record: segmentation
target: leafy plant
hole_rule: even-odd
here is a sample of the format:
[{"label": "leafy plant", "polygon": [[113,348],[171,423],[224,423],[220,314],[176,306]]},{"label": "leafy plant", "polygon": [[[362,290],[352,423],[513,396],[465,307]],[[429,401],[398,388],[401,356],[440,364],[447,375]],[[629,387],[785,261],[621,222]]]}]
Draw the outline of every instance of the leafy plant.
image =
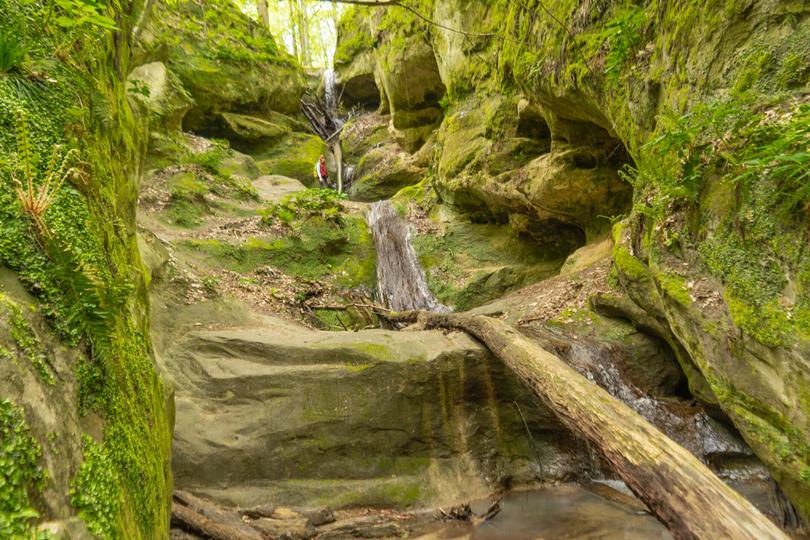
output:
[{"label": "leafy plant", "polygon": [[29,487],[41,492],[45,482],[45,473],[38,464],[41,453],[41,448],[31,434],[30,429],[25,422],[23,410],[7,400],[0,400],[0,487],[0,538],[37,538],[31,530],[31,521],[40,515],[31,505],[29,498]]},{"label": "leafy plant", "polygon": [[290,226],[295,220],[304,221],[313,217],[319,217],[327,221],[340,224],[342,218],[341,214],[344,208],[341,202],[347,196],[330,189],[317,188],[319,189],[309,189],[291,194],[278,203],[270,203],[261,213],[263,224],[268,225],[277,222]]},{"label": "leafy plant", "polygon": [[57,25],[63,28],[69,28],[87,26],[93,26],[111,30],[117,29],[113,19],[104,14],[105,11],[104,6],[95,0],[51,0],[48,5],[48,11],[45,18],[46,24],[50,21],[52,14],[56,14],[54,21]]},{"label": "leafy plant", "polygon": [[63,155],[61,145],[55,145],[41,182],[36,182],[32,154],[28,134],[27,122],[24,114],[20,112],[17,116],[17,151],[16,162],[13,167],[11,173],[18,199],[23,210],[32,220],[40,234],[44,236],[50,236],[50,231],[44,219],[45,214],[52,204],[58,192],[65,180],[69,177],[80,174],[77,168],[69,168],[70,161],[77,159],[78,151],[73,148]]},{"label": "leafy plant", "polygon": [[0,32],[0,73],[7,73],[18,68],[21,64],[25,55],[25,50],[17,34],[7,30]]},{"label": "leafy plant", "polygon": [[606,24],[604,32],[609,38],[609,51],[605,59],[605,73],[612,78],[617,78],[622,68],[641,39],[640,30],[646,20],[646,16],[643,8],[639,6],[633,6],[622,10]]}]

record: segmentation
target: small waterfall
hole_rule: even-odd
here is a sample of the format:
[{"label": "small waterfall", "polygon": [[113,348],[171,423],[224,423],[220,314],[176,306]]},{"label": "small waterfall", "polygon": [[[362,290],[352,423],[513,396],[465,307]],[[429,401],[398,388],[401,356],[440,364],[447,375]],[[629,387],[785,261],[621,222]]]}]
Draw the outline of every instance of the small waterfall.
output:
[{"label": "small waterfall", "polygon": [[698,408],[656,398],[646,394],[624,376],[619,366],[620,361],[615,350],[609,345],[582,338],[576,339],[548,329],[538,332],[538,337],[549,341],[556,353],[580,373],[606,390],[614,397],[621,400],[667,435],[705,462],[718,455],[750,455],[750,451],[740,438],[710,419],[704,411]]},{"label": "small waterfall", "polygon": [[325,103],[327,111],[334,121],[337,127],[340,128],[343,124],[343,119],[340,118],[338,114],[338,100],[336,78],[335,71],[331,68],[329,68],[324,71],[323,77],[324,83],[324,93]]},{"label": "small waterfall", "polygon": [[344,167],[343,175],[344,181],[344,185],[350,185],[354,178],[355,166],[346,164]]},{"label": "small waterfall", "polygon": [[389,200],[373,203],[368,219],[376,247],[378,260],[377,265],[378,294],[381,302],[394,311],[402,311],[418,309],[441,312],[450,311],[447,307],[440,304],[430,291],[423,270],[418,261],[412,245],[410,233],[407,223],[397,212]]}]

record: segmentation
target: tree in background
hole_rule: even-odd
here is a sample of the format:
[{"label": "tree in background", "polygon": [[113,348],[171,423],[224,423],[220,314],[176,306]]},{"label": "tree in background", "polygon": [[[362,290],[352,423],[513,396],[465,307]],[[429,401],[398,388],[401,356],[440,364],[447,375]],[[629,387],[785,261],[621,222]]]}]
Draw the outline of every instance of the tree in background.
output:
[{"label": "tree in background", "polygon": [[269,26],[269,17],[267,0],[257,0],[257,10],[259,19],[265,26]]},{"label": "tree in background", "polygon": [[330,66],[335,47],[337,23],[344,6],[336,2],[324,2],[317,0],[281,0],[274,2],[263,0],[250,1],[242,0],[242,10],[269,27],[277,42],[283,43],[285,47],[304,67],[323,68]]}]

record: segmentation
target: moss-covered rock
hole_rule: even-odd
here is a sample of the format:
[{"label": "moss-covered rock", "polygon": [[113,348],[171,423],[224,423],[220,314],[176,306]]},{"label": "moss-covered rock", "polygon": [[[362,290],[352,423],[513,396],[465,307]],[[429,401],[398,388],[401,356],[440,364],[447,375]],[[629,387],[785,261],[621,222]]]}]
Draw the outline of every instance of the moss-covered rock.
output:
[{"label": "moss-covered rock", "polygon": [[293,133],[277,143],[266,147],[258,147],[252,152],[262,174],[277,175],[295,178],[307,186],[312,186],[317,183],[317,179],[314,175],[315,171],[315,166],[320,156],[328,153],[325,143],[318,136],[301,133]]},{"label": "moss-covered rock", "polygon": [[[366,506],[422,507],[452,503],[462,497],[485,495],[505,482],[517,484],[578,474],[581,448],[560,429],[554,417],[534,400],[514,376],[465,336],[435,332],[393,332],[373,329],[357,332],[316,332],[275,319],[264,318],[261,328],[248,326],[232,330],[194,332],[170,348],[168,364],[178,383],[178,419],[174,460],[177,485],[230,504],[327,504],[333,507]],[[513,403],[517,401],[532,433],[532,441]],[[535,451],[545,456],[541,472],[536,462]]]},{"label": "moss-covered rock", "polygon": [[150,129],[154,131],[177,132],[182,129],[182,120],[194,103],[177,76],[170,72],[163,62],[153,62],[136,67],[128,76],[130,99],[143,105],[149,118]]},{"label": "moss-covered rock", "polygon": [[355,171],[355,178],[349,187],[347,192],[352,199],[362,201],[375,201],[389,198],[405,187],[417,184],[422,180],[426,172],[425,168],[418,166],[417,160],[411,155],[405,152],[396,144],[389,143],[369,150],[357,165]]},{"label": "moss-covered rock", "polygon": [[[437,141],[447,151],[434,182],[441,196],[480,220],[508,221],[518,228],[558,230],[560,223],[581,230],[590,239],[603,234],[612,217],[631,212],[629,235],[613,253],[622,287],[651,315],[667,323],[675,349],[680,349],[693,391],[717,400],[805,517],[810,516],[808,387],[807,348],[808,264],[806,254],[790,246],[807,245],[806,190],[796,180],[806,168],[806,105],[800,105],[810,74],[809,21],[806,2],[765,0],[743,3],[707,1],[665,6],[618,1],[593,10],[574,0],[544,6],[554,16],[537,16],[538,3],[461,2],[457,0],[422,1],[420,8],[448,26],[495,32],[495,36],[461,36],[440,27],[429,29],[407,14],[388,14],[373,21],[385,33],[375,47],[379,58],[401,59],[420,50],[417,34],[432,47],[442,85],[447,88],[446,115]],[[487,157],[496,142],[513,137],[550,138],[550,153],[499,170]],[[523,96],[530,106],[497,106],[490,114],[487,96],[497,94]],[[403,100],[408,73],[391,69],[384,86]],[[622,184],[617,171],[624,165],[635,192],[631,211],[629,185]]]},{"label": "moss-covered rock", "polygon": [[298,114],[299,100],[305,89],[305,81],[303,73],[290,56],[276,45],[268,30],[252,21],[230,2],[213,2],[202,4],[191,2],[158,3],[153,9],[161,15],[149,18],[140,35],[139,44],[139,58],[145,62],[162,61],[179,77],[183,85],[194,100],[194,105],[184,119],[184,129],[218,136],[222,127],[220,112],[246,114],[275,123],[269,116],[276,112],[294,116]]},{"label": "moss-covered rock", "polygon": [[[165,538],[168,534],[172,479],[170,470],[171,422],[167,394],[154,366],[149,339],[146,282],[136,244],[135,224],[138,178],[146,146],[147,123],[134,115],[127,98],[126,77],[131,66],[128,39],[122,39],[137,18],[141,3],[104,7],[102,14],[113,16],[120,33],[116,40],[111,31],[85,22],[65,29],[54,18],[80,19],[68,6],[51,6],[54,16],[48,24],[40,3],[24,3],[0,0],[0,35],[18,34],[27,49],[26,63],[0,76],[0,154],[20,157],[19,169],[31,169],[33,183],[42,186],[50,168],[48,162],[56,144],[72,149],[66,167],[76,167],[80,173],[67,175],[64,183],[52,182],[54,198],[39,223],[22,210],[18,196],[9,188],[0,197],[0,262],[17,274],[20,284],[34,296],[12,293],[30,332],[20,332],[21,342],[44,363],[42,372],[32,363],[4,361],[2,396],[14,401],[42,454],[35,462],[52,481],[41,499],[33,482],[29,486],[32,499],[24,517],[27,526],[50,519],[68,522],[80,517],[94,536],[105,538]],[[5,487],[15,464],[17,459],[0,459],[0,473]],[[4,185],[13,185],[7,162],[0,170]],[[29,533],[9,534],[4,529],[2,537],[30,537]],[[43,373],[54,375],[52,384],[40,378]],[[10,509],[3,506],[1,522],[5,523]],[[13,286],[4,279],[4,287],[9,295]]]}]

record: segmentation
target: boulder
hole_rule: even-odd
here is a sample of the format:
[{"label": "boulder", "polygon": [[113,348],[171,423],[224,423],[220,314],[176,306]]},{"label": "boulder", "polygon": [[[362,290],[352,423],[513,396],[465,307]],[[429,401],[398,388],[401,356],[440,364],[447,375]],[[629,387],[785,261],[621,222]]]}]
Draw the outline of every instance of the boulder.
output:
[{"label": "boulder", "polygon": [[253,153],[262,174],[271,175],[278,175],[293,178],[301,182],[306,186],[311,186],[318,181],[314,178],[314,167],[320,156],[328,154],[326,145],[318,136],[295,132],[283,138],[279,142],[254,148]]},{"label": "boulder", "polygon": [[[556,478],[577,472],[574,456],[581,451],[545,408],[537,403],[514,376],[467,336],[430,331],[397,332],[374,330],[351,333],[318,332],[276,319],[262,318],[259,326],[195,331],[170,346],[164,366],[175,376],[177,387],[177,418],[173,461],[176,487],[193,491],[225,504],[247,506],[266,504],[392,505],[402,507],[443,504],[488,494],[502,482],[526,483],[540,477]],[[543,460],[541,469],[514,401],[519,403]]]},{"label": "boulder", "polygon": [[421,181],[426,173],[426,169],[417,165],[413,156],[403,151],[397,144],[390,143],[369,150],[357,166],[355,172],[356,179],[352,182],[348,189],[349,196],[354,200],[367,201],[375,201],[391,197],[404,187],[414,185]]},{"label": "boulder", "polygon": [[180,81],[166,66],[163,62],[153,62],[136,67],[128,76],[129,90],[128,97],[145,108],[149,116],[151,130],[174,132],[181,131],[183,118],[195,103]]},{"label": "boulder", "polygon": [[274,123],[263,119],[241,114],[231,113],[220,113],[227,127],[237,139],[238,138],[249,141],[254,141],[270,139],[276,139],[290,133],[290,129],[287,126]]},{"label": "boulder", "polygon": [[153,8],[161,16],[150,17],[140,33],[138,57],[145,62],[162,61],[181,80],[184,87],[194,100],[194,105],[183,119],[184,129],[210,135],[221,136],[222,120],[220,113],[239,113],[275,122],[268,116],[275,112],[290,115],[298,115],[299,101],[305,89],[305,78],[302,70],[275,42],[267,29],[253,22],[232,3],[199,5],[191,1],[176,2],[159,2]]}]

